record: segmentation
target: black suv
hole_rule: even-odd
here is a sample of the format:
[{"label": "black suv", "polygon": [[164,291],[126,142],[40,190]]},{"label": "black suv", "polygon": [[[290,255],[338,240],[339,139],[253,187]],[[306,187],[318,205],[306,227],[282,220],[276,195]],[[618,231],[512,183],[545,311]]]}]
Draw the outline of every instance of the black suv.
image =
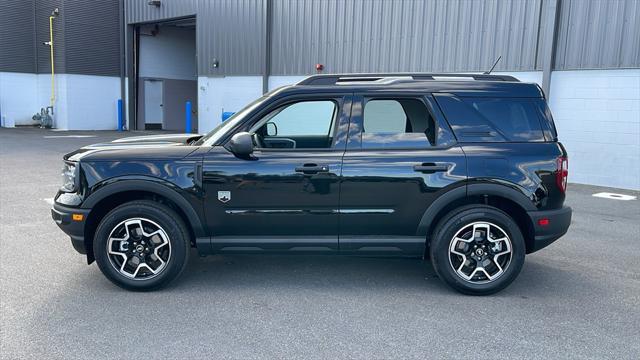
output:
[{"label": "black suv", "polygon": [[571,208],[563,206],[567,181],[567,153],[558,140],[552,117],[540,87],[500,75],[434,74],[313,75],[295,85],[279,88],[251,103],[205,136],[183,135],[145,136],[85,147],[64,156],[64,184],[56,196],[51,215],[62,230],[68,234],[75,249],[86,256],[89,264],[96,260],[101,271],[114,283],[129,290],[156,290],[178,276],[186,266],[192,246],[202,255],[232,253],[263,253],[375,255],[429,257],[438,276],[456,290],[469,294],[491,294],[504,288],[518,276],[526,254],[541,249],[566,233],[571,220]]}]

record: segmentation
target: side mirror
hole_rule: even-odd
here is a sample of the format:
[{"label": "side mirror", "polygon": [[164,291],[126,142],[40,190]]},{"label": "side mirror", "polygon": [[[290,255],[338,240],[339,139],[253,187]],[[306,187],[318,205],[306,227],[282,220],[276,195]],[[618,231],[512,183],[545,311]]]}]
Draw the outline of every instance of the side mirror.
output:
[{"label": "side mirror", "polygon": [[239,132],[232,136],[229,142],[229,150],[237,156],[242,157],[246,157],[253,153],[254,146],[253,142],[253,138],[251,134],[247,132]]}]

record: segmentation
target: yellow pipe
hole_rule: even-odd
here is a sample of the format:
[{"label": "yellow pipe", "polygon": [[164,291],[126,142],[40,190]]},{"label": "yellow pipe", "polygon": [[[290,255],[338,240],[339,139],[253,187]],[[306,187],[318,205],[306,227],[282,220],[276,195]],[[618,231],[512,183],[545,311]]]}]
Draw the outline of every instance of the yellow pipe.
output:
[{"label": "yellow pipe", "polygon": [[54,17],[53,15],[49,17],[50,43],[50,51],[51,73],[51,89],[50,106],[53,107],[55,102],[55,88],[54,73],[55,75],[54,68],[54,55],[53,32],[53,20],[55,16]]}]

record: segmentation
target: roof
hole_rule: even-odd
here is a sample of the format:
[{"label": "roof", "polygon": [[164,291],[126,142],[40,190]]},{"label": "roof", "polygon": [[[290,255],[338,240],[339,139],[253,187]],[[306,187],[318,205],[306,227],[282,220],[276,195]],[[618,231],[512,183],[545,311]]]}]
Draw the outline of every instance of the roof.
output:
[{"label": "roof", "polygon": [[469,74],[442,74],[420,73],[386,73],[384,74],[340,74],[314,75],[306,78],[296,84],[282,89],[283,93],[326,92],[363,92],[394,93],[411,92],[450,93],[462,97],[529,97],[538,98],[543,97],[542,91],[536,83],[524,83],[509,75]]}]

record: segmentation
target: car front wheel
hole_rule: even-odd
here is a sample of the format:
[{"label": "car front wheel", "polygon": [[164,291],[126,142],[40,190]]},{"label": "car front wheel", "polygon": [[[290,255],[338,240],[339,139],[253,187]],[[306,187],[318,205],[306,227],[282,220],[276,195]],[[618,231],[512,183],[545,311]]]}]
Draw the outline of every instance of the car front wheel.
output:
[{"label": "car front wheel", "polygon": [[93,248],[97,263],[100,269],[107,278],[120,287],[130,290],[154,290],[164,286],[180,275],[187,263],[190,249],[189,232],[179,216],[171,209],[157,202],[142,200],[124,204],[109,212],[101,221],[96,231]]}]

